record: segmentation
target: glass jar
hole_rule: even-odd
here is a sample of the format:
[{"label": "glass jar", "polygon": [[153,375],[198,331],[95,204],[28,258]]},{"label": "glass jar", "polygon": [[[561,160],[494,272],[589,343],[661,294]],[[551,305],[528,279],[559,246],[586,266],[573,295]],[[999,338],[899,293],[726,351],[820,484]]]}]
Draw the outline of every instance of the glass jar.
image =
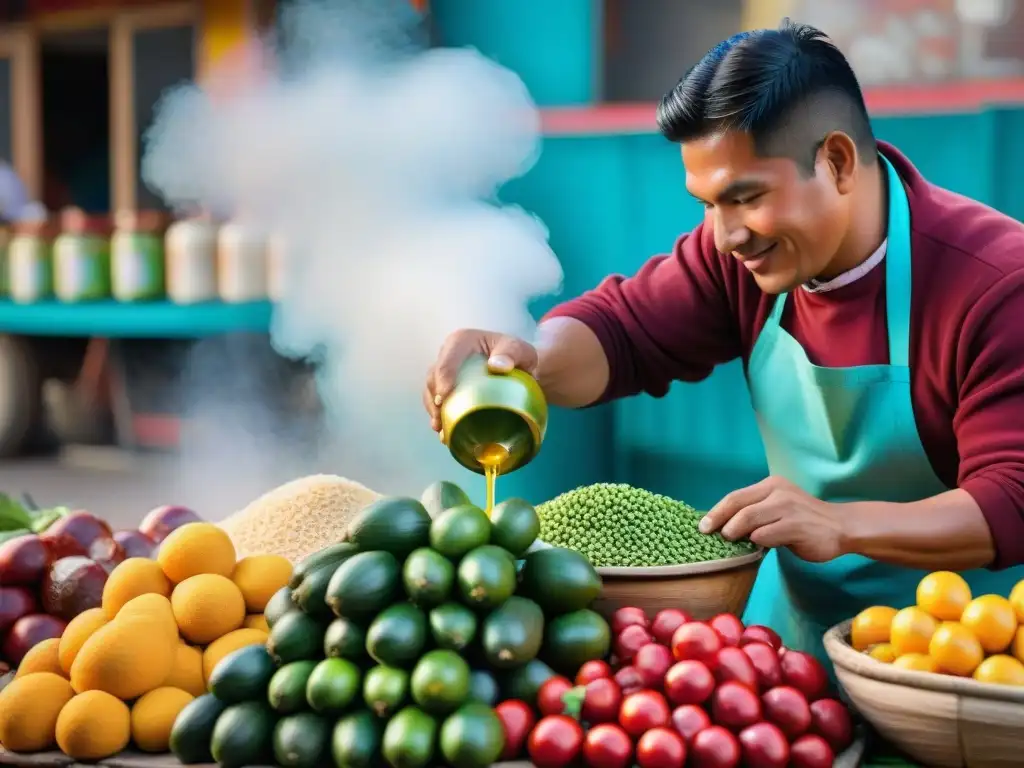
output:
[{"label": "glass jar", "polygon": [[14,226],[13,234],[8,249],[8,288],[11,299],[18,303],[33,303],[50,299],[53,297],[52,226],[47,220],[17,222]]},{"label": "glass jar", "polygon": [[221,300],[227,303],[244,303],[268,299],[268,250],[266,237],[256,229],[237,221],[231,221],[221,227],[218,238],[218,289]]},{"label": "glass jar", "polygon": [[111,291],[109,221],[104,217],[90,217],[78,209],[68,209],[61,214],[61,233],[53,244],[53,290],[58,300],[67,303],[95,301],[110,298]]},{"label": "glass jar", "polygon": [[165,238],[166,285],[168,298],[177,304],[192,304],[213,301],[217,299],[217,276],[216,272],[217,250],[217,229],[213,222],[204,215],[176,221],[168,227]]},{"label": "glass jar", "polygon": [[166,216],[158,211],[121,211],[116,217],[116,229],[111,242],[111,277],[113,297],[122,302],[153,301],[162,299],[166,297],[165,277],[164,230],[166,226]]}]

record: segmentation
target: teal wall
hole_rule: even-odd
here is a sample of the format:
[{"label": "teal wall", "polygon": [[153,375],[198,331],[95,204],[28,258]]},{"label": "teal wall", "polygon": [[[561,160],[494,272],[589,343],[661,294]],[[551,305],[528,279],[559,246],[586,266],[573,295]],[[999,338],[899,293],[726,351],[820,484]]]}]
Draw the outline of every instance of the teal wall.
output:
[{"label": "teal wall", "polygon": [[[608,406],[560,416],[551,426],[549,441],[536,461],[514,480],[518,491],[539,500],[580,483],[613,480],[629,482],[681,498],[706,509],[729,490],[759,480],[767,470],[739,364],[724,367],[706,381],[695,385],[677,384],[664,400],[640,396]],[[703,213],[686,193],[677,149],[656,135],[549,137],[539,163],[527,176],[509,185],[503,196],[537,213],[550,228],[552,245],[562,260],[566,275],[565,296],[576,295],[612,272],[632,272],[652,254],[669,249],[677,235],[695,226]],[[1017,183],[1017,174],[1024,171],[1024,109],[1004,108],[969,114],[879,118],[875,123],[878,136],[899,146],[930,180],[1024,219],[1024,186]],[[539,313],[554,303],[549,301],[536,309]]]}]

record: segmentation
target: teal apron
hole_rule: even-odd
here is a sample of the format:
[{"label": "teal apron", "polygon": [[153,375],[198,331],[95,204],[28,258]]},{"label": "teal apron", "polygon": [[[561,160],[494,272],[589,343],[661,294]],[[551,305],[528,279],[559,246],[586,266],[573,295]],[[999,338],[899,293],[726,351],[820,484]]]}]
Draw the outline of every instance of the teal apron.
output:
[{"label": "teal apron", "polygon": [[[788,296],[780,295],[752,351],[748,366],[748,384],[772,475],[783,477],[813,496],[829,502],[876,501],[901,503],[918,501],[949,490],[935,474],[920,442],[912,406],[910,369],[908,365],[911,289],[910,214],[906,193],[894,167],[880,155],[889,182],[889,223],[886,268],[886,309],[890,364],[828,369],[812,364],[797,341],[779,326]],[[746,624],[766,624],[780,633],[786,646],[810,652],[827,663],[821,641],[826,629],[873,605],[913,606],[917,584],[926,572],[884,564],[858,555],[845,555],[824,563],[805,562],[783,547],[769,552],[761,568],[743,619]],[[1024,575],[1024,566],[1001,571],[977,570],[964,573],[974,595],[993,593],[1005,595]]]}]

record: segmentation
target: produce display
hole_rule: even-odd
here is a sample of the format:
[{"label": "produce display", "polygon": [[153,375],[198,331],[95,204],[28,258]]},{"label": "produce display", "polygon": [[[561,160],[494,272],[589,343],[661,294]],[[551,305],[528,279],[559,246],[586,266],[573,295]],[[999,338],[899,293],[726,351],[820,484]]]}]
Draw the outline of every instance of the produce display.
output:
[{"label": "produce display", "polygon": [[[118,753],[130,743],[147,752],[166,752],[174,719],[195,697],[203,695],[221,660],[236,650],[254,645],[263,650],[268,636],[263,612],[269,601],[292,577],[292,565],[276,554],[238,558],[228,535],[212,523],[182,521],[190,517],[178,508],[156,510],[144,521],[142,535],[161,541],[156,561],[138,556],[121,560],[104,578],[96,600],[92,580],[87,593],[74,590],[59,603],[67,617],[75,609],[62,634],[35,645],[23,658],[14,679],[0,693],[0,744],[11,752],[33,752],[58,748],[75,760],[99,760]],[[110,552],[111,535],[104,541],[94,537],[87,553]],[[91,606],[84,609],[78,594],[88,594]],[[76,517],[68,514],[46,533]],[[57,560],[52,568],[69,559],[86,559],[78,555]]]},{"label": "produce display", "polygon": [[536,508],[541,521],[540,539],[546,543],[582,552],[596,567],[619,566],[663,566],[697,563],[749,554],[756,549],[750,541],[730,542],[717,533],[706,535],[697,530],[701,514],[685,503],[625,484],[601,483],[578,488],[562,494]]},{"label": "produce display", "polygon": [[1018,582],[1008,596],[990,594],[973,596],[968,583],[958,574],[947,570],[927,574],[918,584],[915,605],[899,609],[889,606],[872,606],[859,613],[852,622],[850,639],[852,646],[877,660],[903,669],[973,678],[980,682],[1024,687],[1024,581]]}]

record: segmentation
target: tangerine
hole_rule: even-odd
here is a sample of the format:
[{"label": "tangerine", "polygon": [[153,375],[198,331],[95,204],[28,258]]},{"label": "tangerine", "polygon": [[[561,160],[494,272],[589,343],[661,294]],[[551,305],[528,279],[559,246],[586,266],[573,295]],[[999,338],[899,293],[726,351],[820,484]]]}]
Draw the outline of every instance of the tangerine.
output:
[{"label": "tangerine", "polygon": [[1024,623],[1024,580],[1020,580],[1012,589],[1009,596],[1009,600],[1015,611],[1019,623]]},{"label": "tangerine", "polygon": [[1020,626],[1015,634],[1009,650],[1012,655],[1020,661],[1024,662],[1024,626]]},{"label": "tangerine", "polygon": [[973,678],[980,682],[1016,686],[1024,686],[1024,665],[1018,659],[1002,654],[998,654],[989,657],[982,662],[974,672]]},{"label": "tangerine", "polygon": [[1018,620],[1014,609],[1009,600],[999,595],[989,594],[974,598],[963,611],[960,622],[976,636],[985,652],[989,654],[1002,653],[1008,649],[1018,628]]},{"label": "tangerine", "polygon": [[929,672],[934,673],[938,672],[939,668],[935,660],[926,654],[913,652],[898,657],[892,664],[895,667],[906,670],[911,671]]},{"label": "tangerine", "polygon": [[921,608],[914,606],[901,609],[892,619],[890,633],[890,642],[894,652],[898,658],[910,653],[927,654],[929,643],[938,626],[936,619]]},{"label": "tangerine", "polygon": [[958,622],[943,622],[934,633],[929,644],[929,654],[935,661],[943,673],[964,677],[970,676],[984,659],[984,652],[980,643],[971,631]]},{"label": "tangerine", "polygon": [[918,606],[940,621],[959,621],[963,611],[972,598],[970,587],[961,575],[950,571],[937,571],[927,575],[920,581],[916,591],[916,601]]},{"label": "tangerine", "polygon": [[871,646],[867,651],[867,655],[883,663],[891,663],[896,659],[896,655],[890,643],[880,643]]},{"label": "tangerine", "polygon": [[888,642],[890,638],[890,628],[893,617],[898,613],[895,608],[884,606],[872,606],[861,611],[853,620],[851,628],[851,643],[856,650],[863,651],[874,645]]}]

